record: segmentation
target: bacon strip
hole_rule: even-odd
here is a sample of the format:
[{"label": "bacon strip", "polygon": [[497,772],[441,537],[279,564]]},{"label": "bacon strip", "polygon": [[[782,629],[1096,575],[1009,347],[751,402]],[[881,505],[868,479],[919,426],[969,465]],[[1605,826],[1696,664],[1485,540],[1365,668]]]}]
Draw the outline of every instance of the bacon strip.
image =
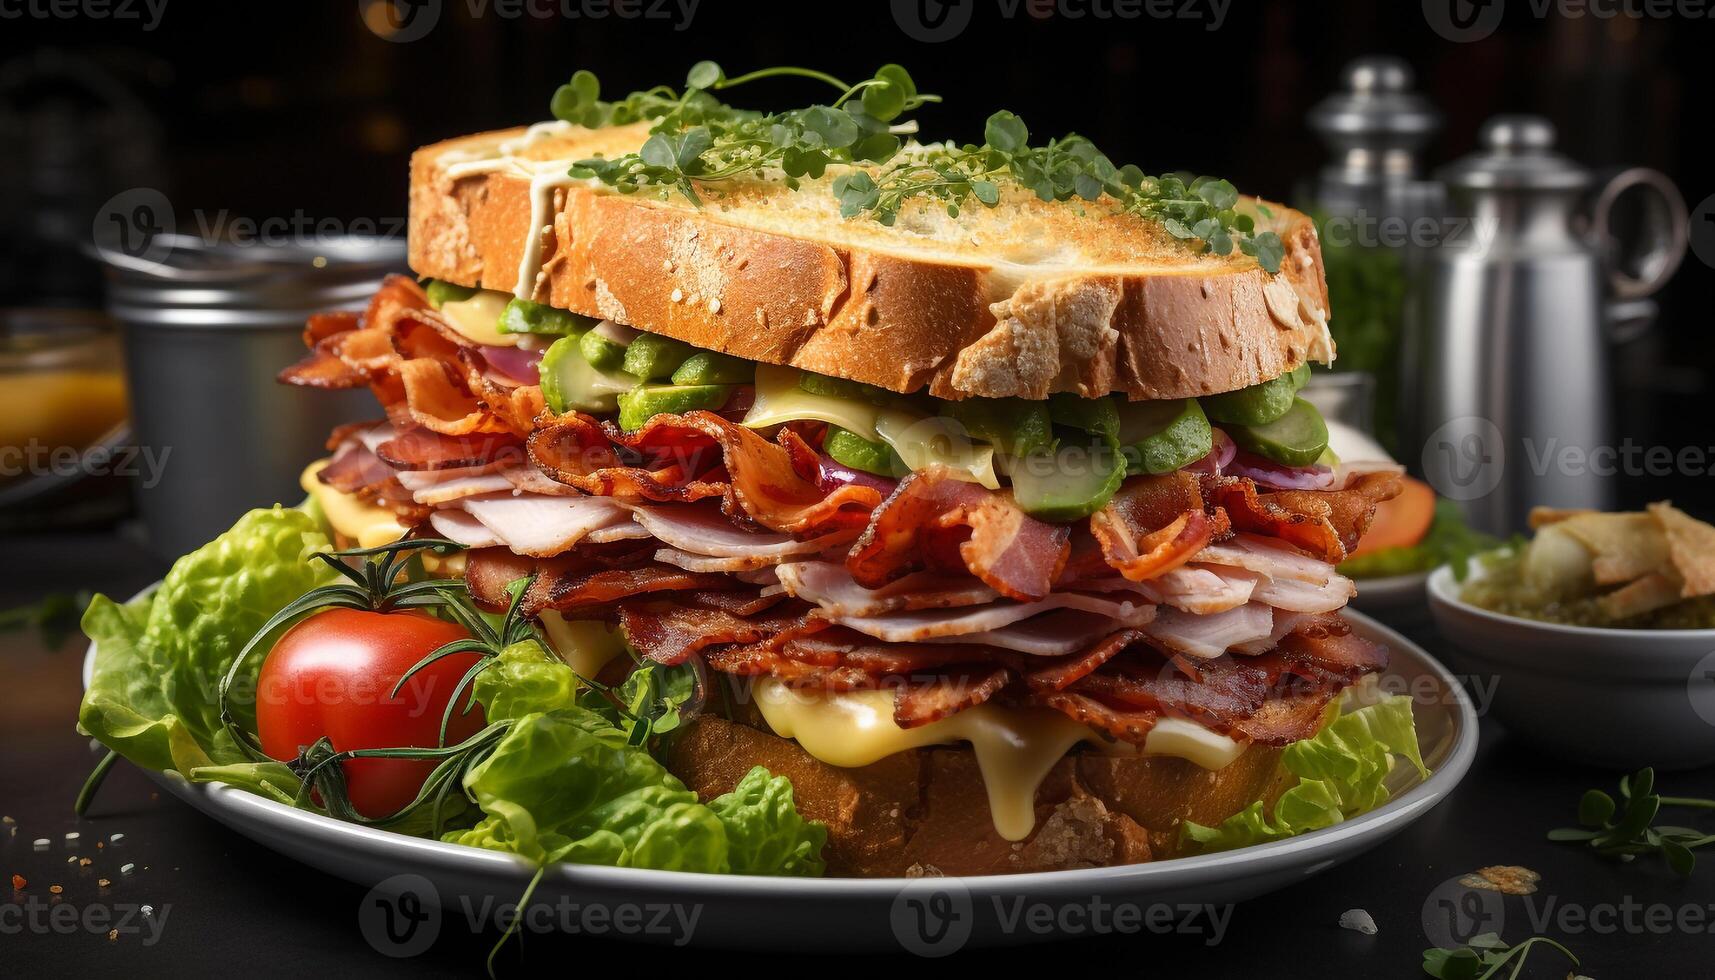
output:
[{"label": "bacon strip", "polygon": [[509,433],[489,433],[458,435],[447,435],[427,428],[413,427],[378,445],[375,454],[395,469],[415,471],[434,471],[467,468],[521,458],[523,453],[522,442]]},{"label": "bacon strip", "polygon": [[1021,601],[1037,600],[1049,594],[1069,555],[1070,529],[1064,526],[1048,524],[1026,516],[1008,494],[991,492],[981,486],[956,479],[945,467],[937,465],[910,474],[873,515],[845,561],[857,583],[875,590],[911,572],[927,569],[967,570],[1002,595]]},{"label": "bacon strip", "polygon": [[1294,490],[1262,493],[1248,478],[1216,478],[1212,482],[1211,497],[1226,511],[1235,530],[1255,532],[1285,541],[1335,565],[1346,558],[1368,528],[1378,504],[1397,495],[1403,486],[1398,474],[1379,471],[1354,478],[1344,489],[1333,491]]},{"label": "bacon strip", "polygon": [[977,674],[957,674],[938,677],[926,682],[914,682],[899,687],[895,693],[894,721],[902,728],[908,729],[936,722],[963,710],[982,704],[997,694],[1011,679],[1011,670],[1001,667]]}]

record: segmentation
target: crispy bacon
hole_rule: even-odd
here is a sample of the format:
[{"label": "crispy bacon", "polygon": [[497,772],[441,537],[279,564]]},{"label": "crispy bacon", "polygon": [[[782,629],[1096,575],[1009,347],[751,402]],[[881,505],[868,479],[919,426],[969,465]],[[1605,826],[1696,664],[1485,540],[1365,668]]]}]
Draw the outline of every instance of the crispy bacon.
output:
[{"label": "crispy bacon", "polygon": [[456,436],[443,434],[430,429],[413,427],[378,445],[374,454],[394,469],[414,471],[436,471],[466,468],[521,459],[523,454],[523,443],[509,433],[487,433]]},{"label": "crispy bacon", "polygon": [[397,481],[393,468],[361,444],[349,441],[336,451],[327,465],[316,474],[319,481],[341,493],[360,495],[388,481]]},{"label": "crispy bacon", "polygon": [[[651,468],[627,464],[599,422],[577,412],[543,420],[527,438],[528,456],[541,472],[558,482],[592,495],[661,502],[688,502],[726,496],[726,482],[706,470],[691,471],[685,460],[663,462]],[[716,478],[702,479],[705,474]]]},{"label": "crispy bacon", "polygon": [[1143,634],[1135,630],[1121,630],[1113,633],[1083,652],[1051,660],[1047,665],[1029,670],[1025,675],[1026,684],[1034,690],[1049,691],[1063,690],[1075,682],[1088,676],[1129,646],[1143,639]]},{"label": "crispy bacon", "polygon": [[[807,628],[806,614],[802,607],[751,619],[722,608],[707,608],[676,602],[621,602],[618,611],[620,627],[628,643],[642,655],[662,664],[678,664],[707,647],[725,644],[756,644],[790,630]],[[745,598],[755,593],[740,593]]]},{"label": "crispy bacon", "polygon": [[1293,490],[1261,493],[1253,481],[1241,478],[1223,477],[1210,479],[1210,496],[1228,515],[1234,529],[1254,532],[1282,540],[1335,565],[1346,558],[1373,519],[1376,505],[1399,494],[1402,484],[1397,473],[1379,472],[1358,476],[1343,489],[1331,491]]},{"label": "crispy bacon", "polygon": [[1038,600],[1050,592],[1069,555],[1070,529],[1029,518],[1010,497],[955,478],[946,468],[935,465],[908,475],[874,514],[848,556],[846,566],[860,585],[875,589],[907,574],[927,569],[966,570],[1002,595],[1021,601]]},{"label": "crispy bacon", "polygon": [[927,681],[913,681],[898,687],[895,692],[894,721],[902,728],[908,729],[932,723],[986,702],[1008,684],[1013,673],[1007,668],[1000,667],[976,674],[962,673],[939,676]]}]

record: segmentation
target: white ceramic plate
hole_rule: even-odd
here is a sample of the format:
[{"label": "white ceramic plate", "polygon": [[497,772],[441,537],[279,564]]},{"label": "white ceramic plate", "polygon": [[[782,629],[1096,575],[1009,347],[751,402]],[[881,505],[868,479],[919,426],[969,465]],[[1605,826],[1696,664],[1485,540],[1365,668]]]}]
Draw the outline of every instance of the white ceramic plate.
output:
[{"label": "white ceramic plate", "polygon": [[1357,594],[1351,602],[1359,610],[1378,615],[1393,612],[1419,611],[1426,609],[1425,587],[1431,572],[1426,571],[1402,575],[1373,578],[1356,579]]},{"label": "white ceramic plate", "polygon": [[[718,947],[884,951],[905,949],[937,956],[965,946],[1009,944],[1055,938],[1055,930],[1008,929],[1021,898],[1055,910],[1106,903],[1106,907],[1229,903],[1255,897],[1323,871],[1379,844],[1422,816],[1457,786],[1469,767],[1477,744],[1477,719],[1467,695],[1446,669],[1410,640],[1361,614],[1346,613],[1359,634],[1389,646],[1393,660],[1382,681],[1385,690],[1414,696],[1418,729],[1432,777],[1420,782],[1408,766],[1395,768],[1394,798],[1382,807],[1329,829],[1242,850],[1121,867],[1002,876],[911,879],[783,879],[563,865],[544,875],[530,904],[567,902],[612,908],[672,908],[698,917],[691,935],[670,928],[635,938]],[[398,835],[302,811],[220,784],[191,784],[178,777],[159,776],[166,788],[198,810],[262,844],[311,866],[355,883],[409,889],[443,908],[518,900],[535,869],[505,854]]]}]

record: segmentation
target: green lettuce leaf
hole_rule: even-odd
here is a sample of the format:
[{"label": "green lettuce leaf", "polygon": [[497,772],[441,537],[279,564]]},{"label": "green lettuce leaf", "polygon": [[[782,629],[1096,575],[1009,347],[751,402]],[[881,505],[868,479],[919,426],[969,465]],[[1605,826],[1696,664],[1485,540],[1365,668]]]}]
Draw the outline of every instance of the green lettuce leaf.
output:
[{"label": "green lettuce leaf", "polygon": [[515,853],[536,864],[562,862],[718,873],[727,869],[727,838],[720,819],[644,750],[628,745],[624,734],[590,711],[575,707],[518,717],[492,754],[472,768],[463,781],[466,790],[487,815],[472,828],[442,838],[460,844]]},{"label": "green lettuce leaf", "polygon": [[796,810],[791,782],[784,776],[773,776],[759,765],[750,770],[732,791],[708,802],[726,830],[730,871],[741,874],[819,877],[826,871],[821,852],[827,838],[826,825],[804,819]]},{"label": "green lettuce leaf", "polygon": [[1416,735],[1410,697],[1396,696],[1339,716],[1314,737],[1288,746],[1283,753],[1283,765],[1300,781],[1282,794],[1268,812],[1260,800],[1214,827],[1185,822],[1182,837],[1205,851],[1221,851],[1284,838],[1330,826],[1383,804],[1390,794],[1383,783],[1396,757],[1406,760],[1424,779],[1428,776]]},{"label": "green lettuce leaf", "polygon": [[490,723],[573,707],[578,702],[579,682],[572,669],[538,642],[527,640],[507,646],[472,681],[473,695],[483,706],[486,719]]},{"label": "green lettuce leaf", "polygon": [[[175,771],[194,779],[216,778],[276,797],[298,782],[282,764],[250,763],[219,724],[218,686],[234,657],[273,614],[308,590],[328,582],[334,573],[308,556],[331,547],[311,517],[297,510],[277,508],[251,511],[217,539],[176,562],[154,594],[122,605],[98,594],[81,622],[97,649],[92,679],[79,710],[79,727],[128,760],[150,769]],[[234,702],[242,718],[253,714],[255,665],[238,679]]]}]

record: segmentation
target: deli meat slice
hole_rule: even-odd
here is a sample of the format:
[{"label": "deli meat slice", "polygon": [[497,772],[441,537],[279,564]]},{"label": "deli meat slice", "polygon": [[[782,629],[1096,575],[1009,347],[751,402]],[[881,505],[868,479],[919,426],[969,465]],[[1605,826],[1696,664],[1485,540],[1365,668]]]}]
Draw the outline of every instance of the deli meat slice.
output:
[{"label": "deli meat slice", "polygon": [[417,503],[432,506],[444,505],[470,497],[512,492],[513,486],[504,476],[494,472],[484,472],[480,466],[467,469],[437,473],[425,471],[399,471],[398,476],[402,485],[409,490]]},{"label": "deli meat slice", "polygon": [[1170,608],[1162,609],[1154,621],[1144,627],[1144,633],[1152,641],[1173,652],[1204,659],[1220,656],[1235,646],[1267,639],[1273,631],[1274,617],[1271,607],[1259,602],[1252,602],[1224,612],[1200,616]]},{"label": "deli meat slice", "polygon": [[1102,596],[1077,593],[1054,593],[1044,599],[1023,603],[1001,601],[953,610],[939,609],[905,611],[869,616],[828,616],[834,621],[876,638],[892,642],[919,642],[938,637],[961,636],[997,630],[1045,612],[1061,609],[1077,609],[1107,617],[1115,628],[1145,625],[1155,617],[1156,607],[1146,602],[1137,602],[1133,596]]},{"label": "deli meat slice", "polygon": [[567,551],[591,532],[632,523],[630,512],[615,502],[601,498],[516,495],[508,492],[463,499],[462,507],[488,528],[518,554],[539,557],[548,557]]},{"label": "deli meat slice", "polygon": [[1249,602],[1258,587],[1259,576],[1237,569],[1217,569],[1182,566],[1137,584],[1138,591],[1156,601],[1183,611],[1199,615],[1209,615],[1240,607]]},{"label": "deli meat slice", "polygon": [[953,643],[977,644],[1039,657],[1060,658],[1084,650],[1097,640],[1114,631],[1117,622],[1104,615],[1076,609],[1064,609],[1049,612],[996,629],[966,635],[929,638],[923,642],[942,644]]},{"label": "deli meat slice", "polygon": [[1001,597],[999,593],[973,577],[935,572],[914,573],[872,589],[859,584],[843,564],[830,561],[794,561],[780,564],[776,570],[779,580],[794,596],[814,604],[832,616],[872,616],[891,611],[969,606],[991,602]]},{"label": "deli meat slice", "polygon": [[1326,584],[1318,585],[1291,579],[1266,580],[1258,584],[1252,594],[1255,599],[1277,609],[1301,613],[1331,613],[1343,608],[1356,593],[1356,588],[1352,580],[1334,573]]},{"label": "deli meat slice", "polygon": [[772,567],[774,559],[767,556],[733,557],[715,557],[687,552],[676,548],[660,548],[654,554],[655,560],[696,572],[716,572],[737,573]]},{"label": "deli meat slice", "polygon": [[760,559],[763,565],[797,556],[818,553],[828,546],[818,539],[800,540],[789,534],[749,530],[737,525],[713,503],[705,502],[696,504],[672,504],[653,506],[628,505],[633,518],[654,537],[667,545],[687,553],[718,558],[737,558]]},{"label": "deli meat slice", "polygon": [[430,514],[430,524],[438,536],[473,549],[489,548],[504,545],[504,541],[484,524],[466,512],[442,509]]},{"label": "deli meat slice", "polygon": [[1318,558],[1308,555],[1284,543],[1250,533],[1238,533],[1224,541],[1207,545],[1191,559],[1196,564],[1239,568],[1259,574],[1276,581],[1288,580],[1319,585],[1326,584],[1334,572],[1333,565]]}]

